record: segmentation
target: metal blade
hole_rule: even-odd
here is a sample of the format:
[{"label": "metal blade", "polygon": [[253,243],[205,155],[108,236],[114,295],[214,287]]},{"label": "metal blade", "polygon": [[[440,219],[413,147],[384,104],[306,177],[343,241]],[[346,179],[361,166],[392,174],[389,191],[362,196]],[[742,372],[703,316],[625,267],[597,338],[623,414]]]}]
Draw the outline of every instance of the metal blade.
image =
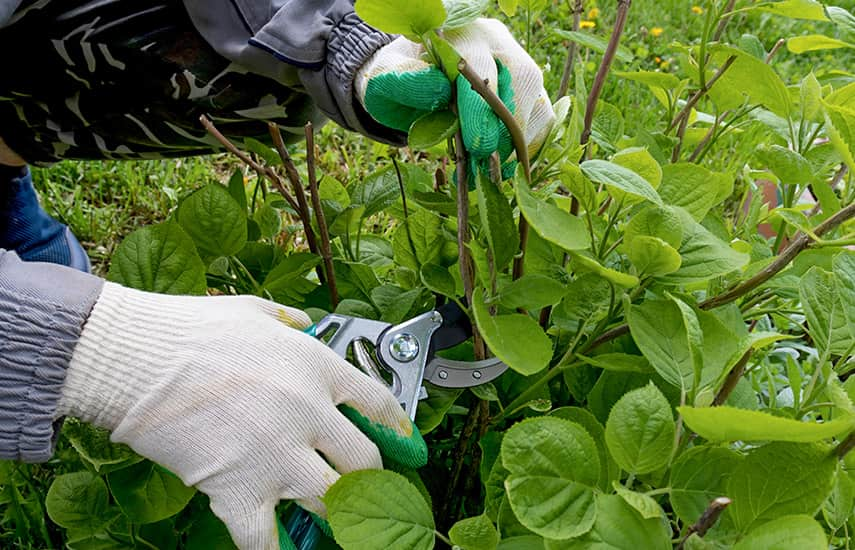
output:
[{"label": "metal blade", "polygon": [[441,387],[450,388],[468,388],[484,384],[496,379],[507,370],[508,366],[496,357],[474,362],[458,361],[436,357],[430,362],[425,370],[424,380]]}]

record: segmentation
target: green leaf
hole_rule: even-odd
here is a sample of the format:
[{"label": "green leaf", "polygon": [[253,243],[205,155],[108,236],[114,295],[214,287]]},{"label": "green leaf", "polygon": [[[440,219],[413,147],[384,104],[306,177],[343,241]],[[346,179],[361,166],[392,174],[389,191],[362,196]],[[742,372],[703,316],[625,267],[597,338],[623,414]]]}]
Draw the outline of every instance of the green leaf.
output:
[{"label": "green leaf", "polygon": [[855,39],[855,16],[847,10],[841,7],[835,6],[825,6],[825,12],[830,19],[841,32],[845,36],[849,39]]},{"label": "green leaf", "polygon": [[814,442],[846,434],[855,427],[855,417],[844,417],[820,423],[799,421],[769,414],[764,412],[739,409],[724,406],[699,408],[684,406],[678,408],[687,426],[706,439],[713,441],[767,441]]},{"label": "green leaf", "polygon": [[497,546],[499,541],[499,537],[495,527],[491,521],[485,515],[482,515],[457,521],[451,528],[449,532],[449,539],[463,550],[494,550]]},{"label": "green leaf", "polygon": [[83,460],[91,464],[96,472],[104,473],[136,463],[144,459],[125,445],[110,442],[110,432],[72,418],[67,418],[63,426],[63,433]]},{"label": "green leaf", "polygon": [[486,10],[490,0],[442,0],[447,13],[447,18],[441,27],[444,29],[450,29],[462,27],[467,25],[482,15]]},{"label": "green leaf", "polygon": [[90,534],[99,532],[112,517],[109,511],[109,500],[107,488],[102,478],[89,472],[77,472],[57,476],[52,482],[45,498],[45,506],[48,515],[53,522],[62,527],[75,530],[80,533]]},{"label": "green leaf", "polygon": [[399,198],[400,194],[396,173],[393,166],[387,166],[376,171],[351,186],[350,198],[351,204],[359,205],[364,207],[362,217],[366,218],[380,212],[392,204]]},{"label": "green leaf", "polygon": [[244,212],[248,208],[247,203],[246,190],[244,180],[244,174],[242,168],[237,168],[230,178],[228,184],[228,189],[229,193],[242,209]]},{"label": "green leaf", "polygon": [[225,524],[207,508],[201,514],[201,516],[194,521],[187,534],[185,550],[238,550],[233,542]]},{"label": "green leaf", "polygon": [[392,550],[430,550],[434,544],[434,522],[430,508],[416,487],[400,475],[389,471],[373,470],[363,470],[344,475],[329,489],[323,499],[328,511],[328,519],[337,543],[345,550],[374,550],[381,548]]},{"label": "green leaf", "polygon": [[494,264],[493,269],[498,272],[504,269],[511,261],[519,248],[519,234],[510,205],[499,187],[483,174],[479,173],[476,188],[478,199],[478,210],[481,221],[481,227],[493,256]]},{"label": "green leaf", "polygon": [[773,144],[768,146],[761,146],[756,153],[759,159],[766,164],[781,181],[786,184],[805,184],[814,181],[814,170],[810,163],[803,157],[799,153],[778,145]]},{"label": "green leaf", "polygon": [[671,469],[670,480],[671,493],[670,501],[675,513],[686,524],[694,524],[701,516],[712,500],[726,495],[727,480],[742,459],[741,455],[727,448],[707,446],[705,445],[692,448],[678,456]]},{"label": "green leaf", "polygon": [[644,519],[659,518],[664,518],[665,515],[662,509],[653,498],[645,494],[629,490],[616,481],[613,484],[614,491],[639,513]]},{"label": "green leaf", "polygon": [[658,189],[662,181],[663,174],[663,170],[646,148],[634,147],[617,152],[612,158],[612,162],[618,165],[622,166],[643,177],[654,189]]},{"label": "green leaf", "polygon": [[622,353],[607,353],[591,357],[585,357],[577,354],[577,358],[585,363],[595,367],[616,372],[628,372],[647,373],[652,371],[649,361],[645,357],[636,355],[630,355]]},{"label": "green leaf", "polygon": [[[604,53],[608,44],[608,40],[602,37],[587,32],[577,31],[569,31],[561,29],[553,29],[552,32],[561,37],[572,41],[586,48],[589,48],[600,54]],[[616,53],[616,59],[627,64],[633,61],[633,56],[632,52],[624,46],[619,46]]]},{"label": "green leaf", "polygon": [[[482,292],[479,288],[473,296],[473,311],[477,325],[486,343],[494,354],[512,369],[524,375],[530,375],[538,372],[547,366],[552,357],[552,342],[535,320],[526,315],[514,314],[490,316],[483,301]],[[526,343],[525,347],[517,344],[521,341]]]},{"label": "green leaf", "polygon": [[852,95],[850,91],[855,90],[855,84],[851,84],[829,96],[823,103],[825,108],[826,128],[829,137],[835,148],[843,157],[850,170],[855,170],[855,108],[851,108],[851,103],[847,104],[845,100],[838,102],[836,94],[847,91]]},{"label": "green leaf", "polygon": [[732,549],[737,550],[770,550],[778,548],[797,548],[801,550],[824,550],[828,548],[825,532],[818,522],[806,515],[792,515],[782,517],[759,526],[751,530],[746,537],[738,542]]},{"label": "green leaf", "polygon": [[281,165],[282,161],[276,150],[254,138],[245,138],[243,145],[246,150],[259,156],[263,160],[265,165],[274,166]]},{"label": "green leaf", "polygon": [[729,197],[733,190],[733,177],[727,174],[711,171],[699,165],[691,163],[677,163],[664,166],[663,175],[663,182],[658,191],[663,201],[668,204],[684,208],[697,222],[705,217],[712,207]]},{"label": "green leaf", "polygon": [[177,209],[176,218],[181,226],[192,238],[202,256],[207,257],[231,256],[237,254],[247,242],[247,230],[245,212],[224,187],[212,183],[200,189],[183,200]]},{"label": "green leaf", "polygon": [[746,265],[750,259],[749,255],[735,250],[722,241],[701,225],[692,219],[690,214],[679,208],[675,210],[680,217],[683,228],[683,238],[679,249],[682,259],[680,270],[663,277],[663,281],[678,284],[686,284],[705,281],[715,277],[725,275]]},{"label": "green leaf", "polygon": [[445,296],[452,297],[457,294],[455,280],[447,268],[434,264],[426,264],[421,266],[420,273],[420,277],[423,284],[429,289]]},{"label": "green leaf", "polygon": [[415,150],[425,150],[439,143],[443,142],[453,135],[459,127],[457,116],[452,112],[448,110],[442,110],[429,113],[417,119],[409,129],[408,140],[409,147]]},{"label": "green leaf", "polygon": [[125,515],[133,522],[143,524],[156,522],[167,518],[181,511],[187,504],[196,492],[195,488],[186,486],[178,477],[150,461],[145,461],[111,473],[107,477],[111,492]]},{"label": "green leaf", "polygon": [[844,250],[833,258],[833,271],[837,280],[837,289],[841,305],[850,330],[850,337],[855,339],[855,252],[848,250]]},{"label": "green leaf", "polygon": [[833,488],[829,496],[823,504],[822,513],[826,523],[835,530],[840,529],[846,522],[853,513],[853,498],[855,498],[855,485],[847,472],[844,468],[843,463],[838,465]]},{"label": "green leaf", "polygon": [[610,452],[620,467],[629,472],[636,474],[648,473],[667,466],[674,443],[675,426],[670,405],[663,394],[650,382],[647,386],[627,392],[613,407],[606,424],[605,438]]},{"label": "green leaf", "polygon": [[765,12],[783,16],[795,19],[800,19],[820,21],[826,21],[828,20],[824,12],[822,4],[815,0],[783,0],[778,2],[766,2],[746,9]]},{"label": "green leaf", "polygon": [[687,328],[678,305],[672,301],[660,300],[648,300],[638,305],[631,305],[627,318],[632,337],[653,368],[670,384],[688,391],[692,388],[695,375],[695,365]]},{"label": "green leaf", "polygon": [[596,514],[593,488],[597,483],[600,473],[600,466],[595,443],[585,429],[578,425],[559,418],[542,417],[523,421],[509,429],[502,442],[501,453],[503,465],[510,473],[505,483],[510,503],[515,515],[525,527],[542,536],[557,539],[576,537],[588,531],[594,523]]},{"label": "green leaf", "polygon": [[355,7],[357,15],[368,24],[382,31],[392,34],[403,34],[412,37],[417,37],[434,29],[441,27],[446,20],[447,14],[442,0],[415,0],[411,2],[402,3],[394,0],[357,0]]},{"label": "green leaf", "polygon": [[617,480],[620,474],[620,468],[608,452],[605,441],[605,429],[589,410],[578,407],[560,407],[550,412],[549,416],[565,419],[583,427],[593,439],[597,446],[601,469],[598,486],[604,491],[610,491],[613,481]]},{"label": "green leaf", "polygon": [[574,270],[593,273],[617,285],[630,288],[639,285],[639,279],[632,275],[620,272],[610,268],[603,266],[597,261],[584,254],[573,251],[567,251],[574,265]]},{"label": "green leaf", "polygon": [[622,166],[607,161],[595,159],[583,162],[580,166],[584,174],[594,182],[603,184],[610,188],[614,188],[636,197],[661,205],[662,200],[650,183],[642,177],[631,170]]},{"label": "green leaf", "polygon": [[399,287],[389,284],[385,284],[374,288],[371,292],[371,300],[374,305],[381,313],[380,320],[393,324],[397,324],[412,317],[432,308],[435,303],[435,297],[425,289],[421,287],[406,291]]},{"label": "green leaf", "polygon": [[834,272],[830,273],[815,265],[801,278],[799,285],[799,293],[808,323],[811,336],[818,349],[823,353],[845,353],[852,340],[849,324],[839,289],[840,284]]},{"label": "green leaf", "polygon": [[499,0],[499,7],[507,16],[512,17],[515,15],[518,4],[518,0]]},{"label": "green leaf", "polygon": [[669,73],[653,71],[644,71],[626,72],[614,71],[613,74],[619,77],[638,82],[646,85],[651,88],[660,88],[664,90],[671,90],[677,88],[680,84],[680,80],[674,75]]},{"label": "green leaf", "polygon": [[670,527],[659,518],[645,519],[619,495],[602,495],[597,498],[597,514],[596,521],[591,531],[580,537],[564,541],[546,540],[546,550],[635,550],[639,549],[650,550],[668,550],[672,548]]},{"label": "green leaf", "polygon": [[518,536],[507,538],[503,538],[499,544],[496,550],[544,550],[544,540],[540,537],[528,535],[529,536]]},{"label": "green leaf", "polygon": [[814,34],[804,36],[792,37],[787,39],[787,47],[789,51],[796,54],[800,54],[814,51],[846,48],[851,49],[855,48],[853,44],[823,35]]},{"label": "green leaf", "polygon": [[439,426],[445,416],[463,391],[459,389],[451,389],[429,386],[428,391],[428,398],[420,401],[417,410],[415,422],[421,434],[425,435]]},{"label": "green leaf", "polygon": [[837,459],[828,447],[820,444],[803,444],[784,442],[774,442],[753,450],[748,455],[735,469],[728,482],[727,495],[733,500],[726,512],[740,532],[746,533],[759,524],[791,514],[815,514],[831,491]]},{"label": "green leaf", "polygon": [[671,207],[650,205],[642,210],[631,218],[624,231],[624,238],[629,246],[636,236],[649,236],[658,238],[675,248],[680,248],[683,235],[683,229],[679,215]]},{"label": "green leaf", "polygon": [[499,293],[499,301],[506,307],[510,309],[523,308],[529,310],[539,309],[559,303],[567,291],[566,287],[552,278],[536,274],[525,274],[520,278],[502,287]]},{"label": "green leaf", "polygon": [[551,203],[540,199],[534,196],[525,182],[518,178],[515,187],[518,204],[522,214],[537,233],[546,240],[566,250],[583,250],[588,248],[591,243],[588,232],[582,219],[563,210]]},{"label": "green leaf", "polygon": [[258,207],[253,215],[253,219],[258,225],[262,237],[270,239],[274,238],[281,230],[282,226],[282,219],[278,210],[267,204]]},{"label": "green leaf", "polygon": [[396,263],[409,268],[418,273],[422,264],[439,263],[439,257],[443,243],[441,217],[421,207],[410,210],[410,216],[396,229],[393,239],[393,249]]},{"label": "green leaf", "polygon": [[712,46],[709,51],[720,65],[731,56],[737,57],[730,67],[713,85],[708,93],[720,110],[736,108],[742,105],[746,95],[753,104],[761,104],[780,117],[787,118],[792,108],[792,103],[786,85],[770,65],[746,52],[727,45],[719,44]]},{"label": "green leaf", "polygon": [[677,271],[681,264],[682,260],[678,251],[660,238],[648,236],[638,236],[632,239],[631,244],[622,245],[623,252],[627,255],[640,276],[650,276],[665,275]]},{"label": "green leaf", "polygon": [[591,128],[591,140],[608,152],[612,153],[616,151],[619,143],[624,135],[625,122],[621,110],[616,107],[604,101],[600,101],[597,105]]},{"label": "green leaf", "polygon": [[136,230],[123,240],[112,257],[108,279],[128,287],[157,293],[183,295],[204,295],[207,288],[204,265],[197,252],[193,241],[177,223],[166,222]]},{"label": "green leaf", "polygon": [[300,304],[308,293],[316,288],[316,284],[306,279],[306,275],[323,261],[318,256],[308,253],[293,253],[281,261],[269,272],[262,285],[263,289],[271,295],[275,301],[287,304]]}]

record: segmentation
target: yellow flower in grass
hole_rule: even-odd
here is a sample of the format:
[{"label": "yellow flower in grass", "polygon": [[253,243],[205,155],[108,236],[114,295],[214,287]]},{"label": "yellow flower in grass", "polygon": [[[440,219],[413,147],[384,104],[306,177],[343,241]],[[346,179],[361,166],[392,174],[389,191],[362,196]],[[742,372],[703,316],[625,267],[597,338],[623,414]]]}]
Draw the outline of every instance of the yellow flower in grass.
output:
[{"label": "yellow flower in grass", "polygon": [[704,9],[700,6],[696,5],[693,5],[691,9],[692,12],[699,15],[704,13]]},{"label": "yellow flower in grass", "polygon": [[600,13],[600,11],[598,8],[594,7],[588,13],[588,19],[593,20],[593,19],[597,19]]},{"label": "yellow flower in grass", "polygon": [[592,29],[596,27],[596,22],[588,20],[584,20],[580,21],[580,28],[583,29]]},{"label": "yellow flower in grass", "polygon": [[650,35],[654,37],[655,38],[657,38],[662,35],[664,31],[663,28],[659,27],[652,27],[650,30]]}]

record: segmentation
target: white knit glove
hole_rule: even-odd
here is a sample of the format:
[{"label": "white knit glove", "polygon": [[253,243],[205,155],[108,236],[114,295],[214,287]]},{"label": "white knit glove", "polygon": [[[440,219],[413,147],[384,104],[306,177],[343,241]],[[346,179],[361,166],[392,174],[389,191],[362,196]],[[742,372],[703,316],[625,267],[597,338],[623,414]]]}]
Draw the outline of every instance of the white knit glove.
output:
[{"label": "white knit glove", "polygon": [[[359,413],[348,412],[366,433],[374,427],[386,436],[387,451],[394,450],[405,464],[423,462],[427,453],[414,426],[388,390],[344,361],[320,342],[288,326],[306,327],[311,321],[302,312],[253,297],[179,297],[153,294],[106,283],[74,350],[58,411],[59,416],[74,416],[112,431],[112,441],[127,444],[138,453],[160,464],[209,496],[213,512],[225,522],[236,544],[242,549],[274,550],[279,548],[274,508],[280,499],[293,499],[310,511],[326,516],[320,498],[341,473],[383,466],[377,446],[335,406],[344,402]],[[318,451],[336,468],[331,468]]]},{"label": "white knit glove", "polygon": [[[470,66],[508,106],[524,133],[530,154],[534,154],[544,142],[554,121],[555,116],[544,85],[541,69],[518,43],[502,23],[493,19],[478,19],[464,27],[446,31],[444,37],[467,62]],[[451,85],[439,69],[428,63],[424,46],[400,37],[376,52],[358,72],[355,81],[357,96],[370,115],[383,125],[404,131],[419,117],[429,112],[448,107],[451,96]],[[466,150],[477,157],[487,157],[496,150],[504,160],[509,154],[512,146],[509,134],[487,104],[462,77],[457,77],[458,107]]]}]

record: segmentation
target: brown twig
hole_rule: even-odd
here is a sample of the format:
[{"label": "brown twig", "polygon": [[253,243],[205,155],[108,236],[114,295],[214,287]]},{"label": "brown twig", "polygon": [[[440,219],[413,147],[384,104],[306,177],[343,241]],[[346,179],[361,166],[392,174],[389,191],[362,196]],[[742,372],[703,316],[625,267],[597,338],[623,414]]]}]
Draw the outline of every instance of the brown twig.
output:
[{"label": "brown twig", "polygon": [[[272,168],[264,166],[258,163],[232,143],[229,139],[222,134],[210,120],[205,115],[201,115],[199,119],[204,128],[219,142],[223,145],[223,147],[256,172],[260,177],[269,179],[282,192],[284,187],[279,176]],[[299,206],[293,197],[286,190],[282,196],[296,212],[299,212]]]},{"label": "brown twig", "polygon": [[[754,276],[733,288],[703,302],[699,305],[703,309],[712,309],[733,301],[763,284],[783,269],[801,252],[810,246],[814,241],[811,236],[801,233],[772,263]],[[851,204],[842,209],[815,228],[813,232],[817,238],[829,232],[845,221],[855,216],[855,204]]]},{"label": "brown twig", "polygon": [[583,130],[580,141],[585,150],[583,158],[588,155],[590,150],[588,144],[592,130],[593,120],[597,104],[612,63],[618,49],[621,37],[626,23],[628,11],[631,5],[631,0],[618,0],[618,5],[615,23],[611,36],[588,97],[586,107]]},{"label": "brown twig", "polygon": [[462,135],[459,130],[454,136],[457,183],[457,215],[458,225],[457,230],[459,263],[461,278],[464,288],[464,293],[467,303],[471,305],[474,288],[474,268],[470,252],[467,245],[471,239],[468,225],[469,203],[467,161]]},{"label": "brown twig", "polygon": [[764,62],[768,65],[780,49],[786,43],[786,39],[782,38],[777,41],[773,47],[767,55]]},{"label": "brown twig", "polygon": [[[570,79],[572,75],[577,51],[577,46],[576,42],[571,40],[568,46],[567,55],[564,66],[561,80],[557,96],[557,100],[565,96],[569,88]],[[578,31],[580,26],[581,16],[584,10],[584,6],[582,0],[575,0],[575,4],[572,9],[573,17],[572,31]]]},{"label": "brown twig", "polygon": [[682,550],[686,541],[692,534],[696,534],[702,538],[707,532],[716,522],[722,513],[732,502],[728,497],[718,497],[711,502],[707,508],[702,514],[695,524],[689,527],[684,538],[677,547],[677,550]]},{"label": "brown twig", "polygon": [[309,121],[305,126],[305,132],[307,148],[307,168],[309,188],[321,239],[320,243],[321,253],[324,262],[327,279],[327,285],[330,291],[330,297],[333,308],[337,307],[339,299],[332,257],[329,233],[320,199],[315,164],[315,152],[313,130],[313,125]]},{"label": "brown twig", "polygon": [[485,401],[478,399],[470,409],[452,456],[452,470],[450,479],[439,515],[440,529],[447,530],[457,519],[457,504],[461,497],[459,489],[462,479],[462,475],[464,465],[473,436],[479,426],[482,413],[481,407]]},{"label": "brown twig", "polygon": [[[275,147],[282,161],[286,175],[291,185],[298,207],[297,211],[304,229],[307,244],[311,253],[319,254],[316,236],[311,224],[311,215],[305,194],[305,190],[298,171],[286,147],[279,128],[275,123],[269,122],[268,126]],[[318,273],[321,283],[325,283],[324,271],[319,268]],[[281,183],[277,180],[279,192],[284,195],[286,191]]]},{"label": "brown twig", "polygon": [[731,55],[716,72],[686,103],[681,111],[676,115],[667,128],[666,132],[670,131],[676,126],[681,123],[684,118],[687,119],[691,111],[698,102],[712,87],[730,67],[736,61],[736,55]]},{"label": "brown twig", "polygon": [[723,15],[719,21],[718,25],[713,37],[713,41],[716,42],[720,39],[724,31],[732,16],[731,12],[732,12],[736,2],[736,0],[729,0],[727,5],[723,11]]},{"label": "brown twig", "polygon": [[836,456],[840,459],[843,459],[855,446],[855,431],[852,431],[835,449]]},{"label": "brown twig", "polygon": [[716,395],[712,403],[713,406],[720,406],[725,403],[735,388],[745,372],[746,367],[751,356],[753,350],[749,348],[737,362],[728,374],[722,386]]}]

